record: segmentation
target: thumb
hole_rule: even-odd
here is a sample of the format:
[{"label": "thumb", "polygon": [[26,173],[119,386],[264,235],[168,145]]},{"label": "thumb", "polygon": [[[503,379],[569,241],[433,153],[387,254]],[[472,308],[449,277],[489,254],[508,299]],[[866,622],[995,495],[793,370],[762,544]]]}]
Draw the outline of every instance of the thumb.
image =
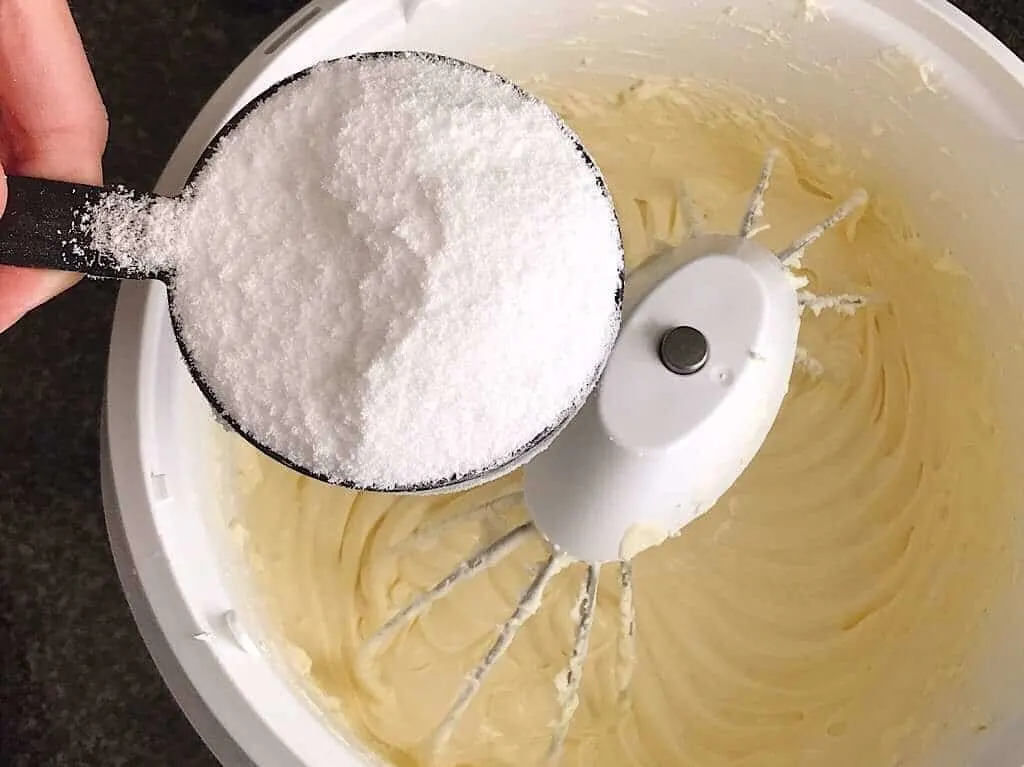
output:
[{"label": "thumb", "polygon": [[[80,275],[64,272],[23,268],[0,265],[0,334],[7,329],[27,313],[65,290],[80,279]],[[6,207],[8,192],[7,177],[1,164],[0,166],[0,217]]]}]

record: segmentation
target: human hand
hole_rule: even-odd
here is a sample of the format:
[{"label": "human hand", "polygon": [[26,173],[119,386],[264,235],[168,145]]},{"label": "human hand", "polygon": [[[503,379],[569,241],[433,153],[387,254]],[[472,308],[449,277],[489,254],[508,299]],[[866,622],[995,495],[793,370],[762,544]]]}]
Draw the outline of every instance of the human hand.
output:
[{"label": "human hand", "polygon": [[[106,113],[66,0],[0,0],[0,214],[7,203],[6,173],[99,185],[102,179],[102,156],[107,137]],[[23,315],[79,281],[80,274],[0,266],[0,333],[8,328]]]}]

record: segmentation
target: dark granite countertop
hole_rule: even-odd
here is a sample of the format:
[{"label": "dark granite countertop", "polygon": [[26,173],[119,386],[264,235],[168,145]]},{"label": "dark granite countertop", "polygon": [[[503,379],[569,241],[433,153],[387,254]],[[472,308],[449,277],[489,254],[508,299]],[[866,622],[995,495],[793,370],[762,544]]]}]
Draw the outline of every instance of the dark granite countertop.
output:
[{"label": "dark granite countertop", "polygon": [[[100,497],[98,423],[115,291],[110,284],[85,283],[0,336],[0,767],[58,765],[215,767],[215,763],[178,709],[151,662],[122,595],[108,547]],[[151,187],[179,138],[210,94],[251,49],[302,3],[295,0],[76,0],[71,2],[112,120],[106,166],[108,181]],[[1024,50],[1024,6],[1013,0],[960,0],[958,4],[1021,54]]]}]

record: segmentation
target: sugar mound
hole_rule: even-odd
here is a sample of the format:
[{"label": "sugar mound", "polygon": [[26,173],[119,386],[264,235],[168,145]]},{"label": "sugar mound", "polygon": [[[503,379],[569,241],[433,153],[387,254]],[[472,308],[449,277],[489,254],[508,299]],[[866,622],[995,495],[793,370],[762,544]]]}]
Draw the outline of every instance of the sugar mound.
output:
[{"label": "sugar mound", "polygon": [[383,490],[428,485],[502,465],[579,404],[597,375],[617,332],[623,251],[611,203],[572,135],[548,108],[489,72],[426,55],[406,54],[325,63],[267,98],[226,138],[182,198],[145,206],[114,194],[90,212],[92,242],[123,262],[173,272],[172,313],[195,370],[238,427],[272,451],[333,481]]}]

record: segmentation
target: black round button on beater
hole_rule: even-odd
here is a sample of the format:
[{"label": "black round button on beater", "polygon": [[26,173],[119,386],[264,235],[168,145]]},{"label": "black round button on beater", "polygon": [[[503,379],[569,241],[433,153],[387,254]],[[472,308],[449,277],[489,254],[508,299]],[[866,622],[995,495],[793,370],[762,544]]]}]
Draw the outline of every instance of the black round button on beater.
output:
[{"label": "black round button on beater", "polygon": [[709,355],[709,347],[706,337],[698,329],[688,326],[679,326],[666,331],[661,339],[659,347],[659,356],[664,366],[673,373],[680,375],[691,375],[700,371],[707,362]]}]

